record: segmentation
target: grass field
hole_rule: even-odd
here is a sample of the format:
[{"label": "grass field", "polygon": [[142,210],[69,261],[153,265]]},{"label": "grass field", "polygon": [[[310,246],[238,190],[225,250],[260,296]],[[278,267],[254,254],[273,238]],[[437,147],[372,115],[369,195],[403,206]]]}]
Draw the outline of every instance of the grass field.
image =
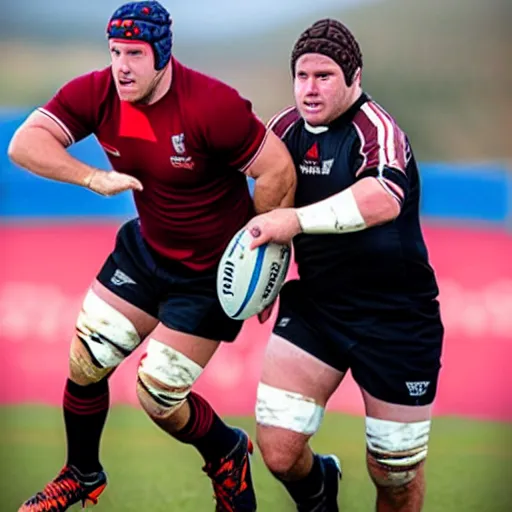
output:
[{"label": "grass field", "polygon": [[[102,450],[104,464],[108,472],[110,484],[95,511],[201,512],[214,510],[209,482],[200,470],[201,460],[194,450],[174,442],[150,423],[140,410],[118,407],[112,410],[105,432]],[[427,468],[428,490],[425,512],[503,512],[512,510],[512,458],[511,449],[512,425],[439,417],[434,423]],[[20,503],[45,483],[61,466],[64,458],[63,431],[60,411],[53,407],[2,407],[0,427],[1,478],[0,482],[1,512],[15,512]],[[345,473],[340,494],[340,506],[344,512],[373,511],[374,493],[364,465],[363,418],[332,414],[327,415],[323,425],[313,444],[319,452],[335,452],[342,460]],[[260,512],[274,512],[293,510],[280,486],[272,480],[257,452],[252,460]],[[254,433],[254,421],[250,418],[229,418],[233,422]]]}]

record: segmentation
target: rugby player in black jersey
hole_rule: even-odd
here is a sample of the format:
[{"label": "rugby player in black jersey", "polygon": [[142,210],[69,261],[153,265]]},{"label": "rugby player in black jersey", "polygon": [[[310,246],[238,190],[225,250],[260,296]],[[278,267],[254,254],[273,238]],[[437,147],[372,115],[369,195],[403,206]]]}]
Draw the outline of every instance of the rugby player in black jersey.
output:
[{"label": "rugby player in black jersey", "polygon": [[[257,398],[257,440],[267,467],[284,485],[300,511],[337,511],[338,482],[342,473],[336,456],[314,454],[307,442],[320,426],[326,404],[349,370],[361,390],[366,412],[366,458],[369,474],[376,488],[377,511],[421,511],[425,492],[424,464],[427,454],[432,408],[440,368],[443,328],[439,312],[438,288],[421,230],[419,216],[420,186],[418,168],[407,137],[390,115],[361,88],[362,56],[358,43],[347,27],[334,19],[319,20],[301,34],[292,51],[291,60],[296,105],[277,114],[268,125],[287,145],[295,164],[297,176],[295,207],[276,210],[253,218],[247,225],[254,237],[253,248],[269,241],[285,243],[293,240],[299,278],[286,283],[281,291],[279,310],[265,356]],[[343,454],[343,440],[339,440],[339,453]]]}]

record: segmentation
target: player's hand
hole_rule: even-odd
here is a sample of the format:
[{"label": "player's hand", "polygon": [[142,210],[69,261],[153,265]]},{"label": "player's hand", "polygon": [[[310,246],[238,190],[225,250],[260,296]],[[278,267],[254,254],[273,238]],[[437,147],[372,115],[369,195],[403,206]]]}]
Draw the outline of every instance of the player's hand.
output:
[{"label": "player's hand", "polygon": [[289,244],[295,235],[301,232],[301,227],[296,213],[294,208],[281,208],[255,217],[249,221],[246,228],[254,239],[250,247],[251,250],[266,243],[271,242],[285,244]]},{"label": "player's hand", "polygon": [[88,186],[91,190],[103,196],[112,196],[128,190],[142,191],[143,189],[141,182],[132,176],[114,171],[110,171],[96,170],[92,176]]}]

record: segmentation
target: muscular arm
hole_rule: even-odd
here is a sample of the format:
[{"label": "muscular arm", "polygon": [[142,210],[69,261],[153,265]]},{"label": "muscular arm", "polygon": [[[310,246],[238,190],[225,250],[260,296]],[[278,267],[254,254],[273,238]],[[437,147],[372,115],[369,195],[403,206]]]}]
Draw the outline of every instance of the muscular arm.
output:
[{"label": "muscular arm", "polygon": [[69,143],[68,136],[57,123],[40,112],[34,111],[18,129],[11,140],[8,150],[8,154],[11,160],[18,165],[40,176],[57,181],[84,186],[101,195],[110,196],[129,190],[142,191],[143,187],[139,180],[131,176],[113,171],[106,171],[94,168],[78,160],[69,154],[66,148]]},{"label": "muscular arm", "polygon": [[70,155],[66,149],[68,142],[67,136],[57,123],[40,112],[34,111],[18,129],[15,133],[10,142],[8,150],[8,156],[14,163],[40,176],[54,180],[88,187],[96,169],[79,161]]},{"label": "muscular arm", "polygon": [[269,131],[261,149],[255,159],[249,166],[245,174],[255,179],[254,199],[255,209],[258,214],[264,213],[273,209],[283,207],[289,207],[293,205],[296,185],[296,174],[293,162],[289,153],[283,142],[271,131]]}]

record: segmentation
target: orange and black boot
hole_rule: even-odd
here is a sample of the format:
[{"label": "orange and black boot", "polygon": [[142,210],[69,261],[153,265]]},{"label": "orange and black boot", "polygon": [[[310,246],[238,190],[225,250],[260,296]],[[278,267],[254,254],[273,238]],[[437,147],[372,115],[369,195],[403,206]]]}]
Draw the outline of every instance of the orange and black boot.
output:
[{"label": "orange and black boot", "polygon": [[256,499],[252,482],[249,455],[253,453],[253,445],[247,434],[241,430],[235,429],[238,433],[240,438],[237,444],[230,454],[223,458],[216,464],[207,464],[203,469],[212,480],[215,496],[217,503],[216,508],[216,512],[252,512],[256,511]]},{"label": "orange and black boot", "polygon": [[46,485],[44,489],[25,502],[19,509],[18,512],[63,512],[73,505],[77,503],[81,502],[83,507],[96,504],[100,495],[106,487],[107,481],[105,473],[102,471],[88,475],[82,475],[73,466],[65,466],[56,478]]}]

